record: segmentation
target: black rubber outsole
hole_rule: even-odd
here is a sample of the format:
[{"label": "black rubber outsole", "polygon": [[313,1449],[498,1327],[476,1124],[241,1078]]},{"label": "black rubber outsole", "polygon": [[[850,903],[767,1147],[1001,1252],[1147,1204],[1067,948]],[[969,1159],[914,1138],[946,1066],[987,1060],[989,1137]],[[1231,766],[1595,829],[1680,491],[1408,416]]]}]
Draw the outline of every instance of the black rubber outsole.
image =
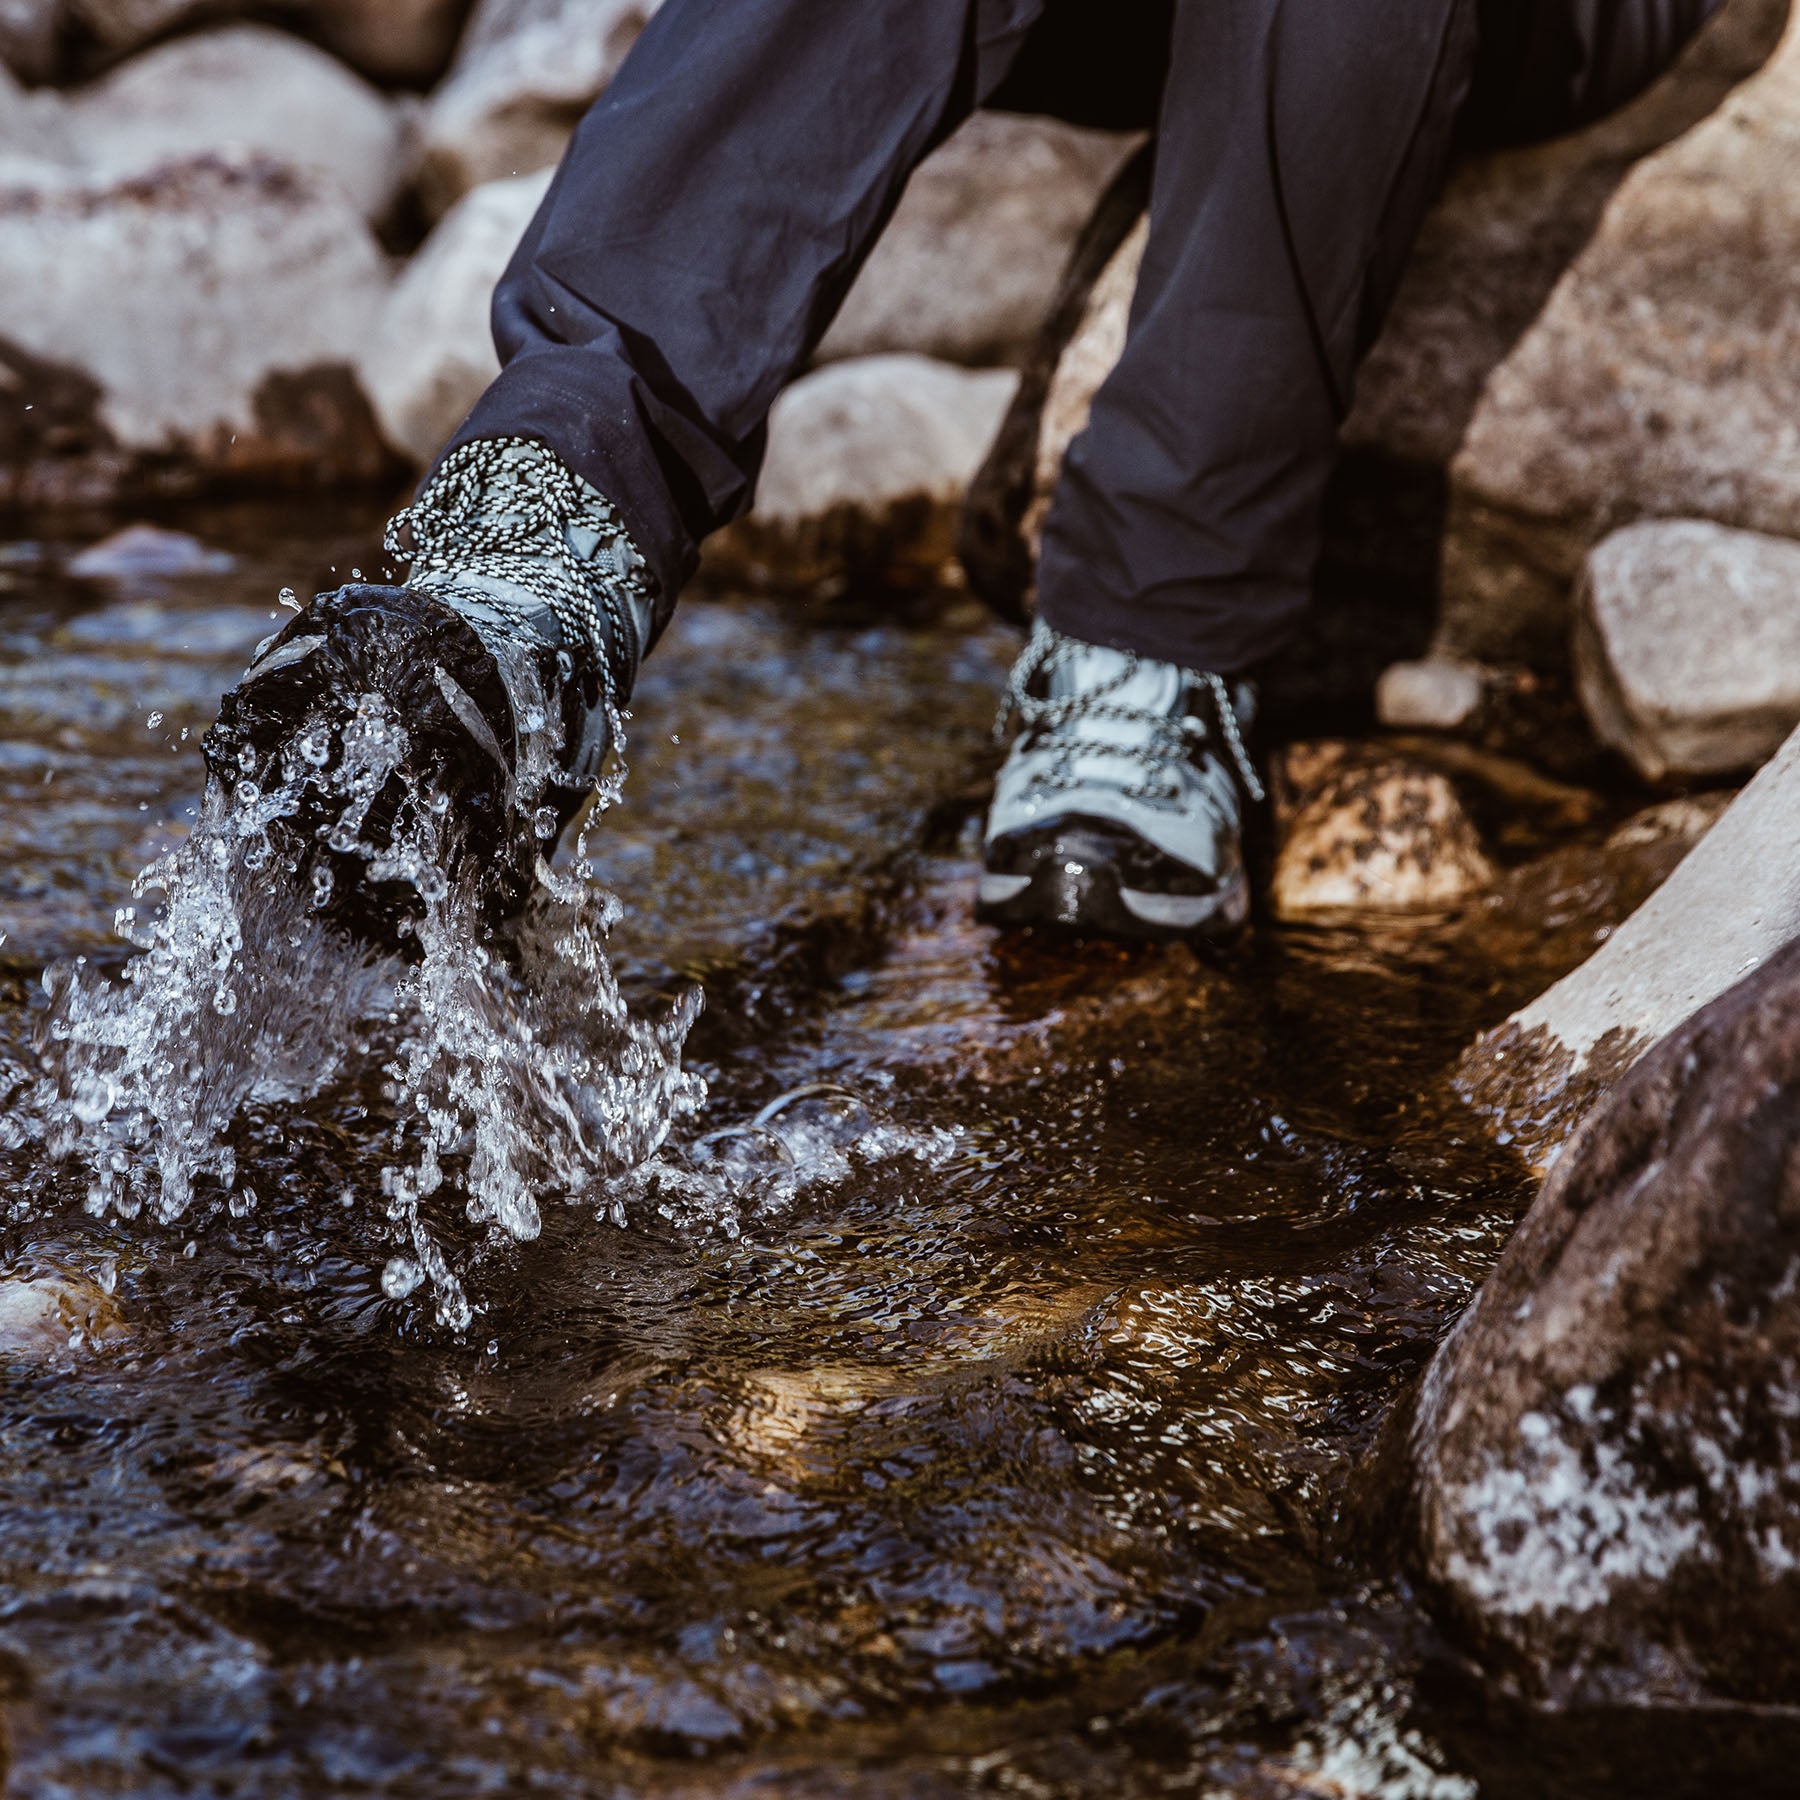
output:
[{"label": "black rubber outsole", "polygon": [[1009,929],[1026,929],[1072,939],[1100,939],[1163,943],[1204,941],[1225,943],[1241,935],[1248,922],[1248,886],[1240,876],[1235,904],[1232,888],[1220,894],[1218,910],[1211,918],[1190,926],[1165,926],[1143,919],[1126,904],[1117,872],[1109,867],[1083,865],[1077,869],[1040,865],[1023,890],[1003,901],[976,901],[975,917],[981,922]]},{"label": "black rubber outsole", "polygon": [[[453,880],[472,863],[478,867],[483,921],[492,927],[518,912],[530,890],[536,845],[528,822],[516,817],[511,791],[514,738],[511,705],[495,661],[466,622],[440,603],[409,589],[360,585],[319,596],[288,625],[243,681],[224,697],[218,720],[201,741],[210,776],[229,787],[247,777],[265,789],[284,779],[279,752],[313,719],[340,730],[364,694],[379,693],[409,734],[409,754],[373,799],[359,834],[364,845],[378,851],[390,847],[404,810],[435,789],[452,801],[439,826],[446,874]],[[321,866],[330,874],[329,895],[321,909],[335,925],[364,941],[403,955],[417,953],[408,927],[424,915],[424,902],[410,882],[371,880],[367,858],[331,848],[323,839],[343,805],[308,783],[295,814],[272,822],[268,833],[281,865],[305,888]],[[480,741],[452,704],[440,675],[456,683],[487,728],[487,743]],[[310,636],[323,640],[301,660],[258,675],[269,656]]]}]

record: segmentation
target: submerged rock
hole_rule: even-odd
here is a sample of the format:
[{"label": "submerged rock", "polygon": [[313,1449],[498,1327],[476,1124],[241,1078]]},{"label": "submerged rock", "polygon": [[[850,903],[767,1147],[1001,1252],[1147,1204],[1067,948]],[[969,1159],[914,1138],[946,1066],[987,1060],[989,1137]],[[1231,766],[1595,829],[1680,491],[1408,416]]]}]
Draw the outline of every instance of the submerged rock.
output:
[{"label": "submerged rock", "polygon": [[1800,718],[1800,543],[1690,520],[1661,520],[1628,527],[1609,536],[1590,555],[1576,607],[1575,668],[1581,699],[1598,736],[1652,782],[1668,776],[1708,776],[1756,767],[1775,751]]},{"label": "submerged rock", "polygon": [[92,1279],[66,1270],[0,1276],[0,1359],[45,1359],[85,1345],[96,1346],[123,1335],[127,1329],[124,1317],[110,1293]]},{"label": "submerged rock", "polygon": [[875,579],[924,582],[933,579],[952,554],[958,508],[1018,382],[1011,370],[967,371],[921,357],[895,355],[831,364],[794,384],[777,400],[769,422],[768,448],[753,513],[708,544],[708,565],[717,572],[782,584],[810,585],[856,573]]},{"label": "submerged rock", "polygon": [[1281,808],[1287,815],[1270,889],[1271,906],[1279,918],[1296,919],[1319,913],[1356,912],[1395,913],[1440,910],[1461,903],[1491,884],[1495,873],[1451,782],[1442,773],[1395,759],[1367,760],[1339,747],[1314,747],[1288,757],[1283,786],[1301,793]]},{"label": "submerged rock", "polygon": [[1135,139],[1121,134],[1080,129],[1054,120],[979,112],[927,158],[910,179],[899,207],[859,275],[818,351],[821,361],[907,351],[972,366],[1021,363],[1043,324],[1075,240]]},{"label": "submerged rock", "polygon": [[234,567],[235,559],[226,552],[212,549],[190,534],[140,523],[121,528],[76,554],[66,565],[66,573],[77,578],[123,581],[225,572]]},{"label": "submerged rock", "polygon": [[1800,1703],[1800,1187],[1800,946],[1789,946],[1667,1038],[1628,1075],[1560,1161],[1479,1298],[1439,1352],[1424,1386],[1412,1439],[1421,1547],[1425,1568],[1486,1655],[1551,1703],[1724,1700]]},{"label": "submerged rock", "polygon": [[1471,1047],[1459,1065],[1455,1084],[1464,1097],[1535,1162],[1552,1159],[1590,1107],[1644,1051],[1800,934],[1800,875],[1791,848],[1800,835],[1800,736],[1798,732],[1742,792],[1661,887],[1584,963]]},{"label": "submerged rock", "polygon": [[173,159],[226,150],[254,152],[331,177],[366,217],[379,217],[393,204],[402,178],[405,144],[401,115],[382,94],[310,43],[261,25],[241,25],[184,37],[147,52],[68,98],[64,115],[78,158],[106,175],[141,173]]},{"label": "submerged rock", "polygon": [[500,369],[489,322],[494,288],[549,184],[548,171],[484,184],[457,200],[404,270],[382,307],[379,325],[357,359],[357,374],[388,440],[422,466],[432,460]]},{"label": "submerged rock", "polygon": [[557,162],[580,117],[608,84],[656,7],[656,0],[479,0],[446,79],[431,97],[422,122],[419,173],[421,193],[430,211],[441,212],[463,193],[483,183],[548,168]]},{"label": "submerged rock", "polygon": [[19,505],[115,499],[140,491],[188,491],[222,480],[318,484],[383,476],[392,462],[349,366],[372,329],[390,282],[386,260],[356,208],[323,179],[253,156],[208,156],[128,178],[0,187],[0,503]]}]

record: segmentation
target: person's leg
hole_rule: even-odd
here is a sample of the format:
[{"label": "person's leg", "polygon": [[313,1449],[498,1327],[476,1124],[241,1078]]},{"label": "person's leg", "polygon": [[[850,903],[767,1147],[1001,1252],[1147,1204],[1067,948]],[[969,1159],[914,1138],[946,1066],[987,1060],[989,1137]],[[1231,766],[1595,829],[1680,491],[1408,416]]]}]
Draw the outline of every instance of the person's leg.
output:
[{"label": "person's leg", "polygon": [[655,577],[661,625],[705,534],[748,507],[762,456],[766,415],[779,390],[803,367],[920,159],[999,84],[1046,0],[866,0],[827,6],[812,0],[665,0],[609,88],[584,119],[496,294],[493,322],[504,368],[451,442],[523,437],[545,443],[617,507]]},{"label": "person's leg", "polygon": [[1241,735],[1251,710],[1248,685],[1228,680],[1284,646],[1310,601],[1321,502],[1358,358],[1374,335],[1449,153],[1477,70],[1497,111],[1571,124],[1627,97],[1663,67],[1704,16],[1705,0],[1339,0],[1327,9],[1288,0],[1178,0],[1146,247],[1121,360],[1095,397],[1088,429],[1071,445],[1045,527],[1039,569],[1039,627],[1012,677],[1012,703],[1023,728],[1000,775],[988,823],[978,909],[989,920],[1134,936],[1222,934],[1248,917],[1248,890],[1240,840],[1243,803],[1261,793]]},{"label": "person's leg", "polygon": [[1524,140],[1574,128],[1626,102],[1672,62],[1719,0],[1412,0],[1341,0],[1324,10],[1287,0],[1178,0],[1146,249],[1123,356],[1095,397],[1089,428],[1072,444],[1044,529],[1038,580],[1039,615],[1060,633],[1208,670],[1238,672],[1284,647],[1307,608],[1318,551],[1320,506],[1358,362],[1386,313],[1420,222],[1458,138]]},{"label": "person's leg", "polygon": [[1284,644],[1306,606],[1317,552],[1319,506],[1356,366],[1398,276],[1405,249],[1441,173],[1476,55],[1474,0],[1337,0],[1325,8],[1284,0],[1179,0],[1156,157],[1148,239],[1122,358],[1096,394],[1088,427],[1072,444],[1044,528],[1038,583],[1039,616],[1059,633],[1204,670],[1239,672]]}]

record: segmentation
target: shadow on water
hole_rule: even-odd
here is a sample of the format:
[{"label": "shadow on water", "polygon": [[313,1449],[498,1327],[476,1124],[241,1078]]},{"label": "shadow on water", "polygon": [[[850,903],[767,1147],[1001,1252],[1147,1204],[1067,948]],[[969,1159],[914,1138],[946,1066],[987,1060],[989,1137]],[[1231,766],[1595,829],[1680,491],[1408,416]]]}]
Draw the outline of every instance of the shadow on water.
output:
[{"label": "shadow on water", "polygon": [[[83,1179],[28,1140],[1,1151],[0,1269],[85,1297],[77,1317],[0,1355],[0,1681],[20,1794],[892,1794],[1629,1795],[1652,1766],[1670,1793],[1730,1770],[1745,1793],[1782,1767],[1754,1719],[1660,1727],[1521,1717],[1438,1636],[1408,1590],[1398,1548],[1343,1549],[1379,1425],[1486,1272],[1529,1193],[1521,1172],[1426,1098],[1466,1037],[1585,946],[1624,903],[1577,860],[1559,880],[1562,934],[1533,952],[1548,906],[1379,934],[1271,929],[1225,958],[1003,940],[969,922],[980,757],[1011,638],[996,629],[831,628],[770,607],[697,603],[682,614],[637,697],[627,798],[592,839],[600,878],[629,903],[612,955],[625,995],[650,1008],[699,979],[709,999],[688,1051],[710,1094],[647,1167],[543,1205],[540,1236],[492,1242],[439,1190],[431,1219],[474,1309],[464,1333],[437,1323],[428,1286],[383,1285],[397,1229],[382,1201],[396,1102],[377,1056],[356,1056],[307,1100],[247,1105],[227,1136],[251,1209],[206,1186],[173,1223],[85,1214]],[[57,546],[12,546],[0,577],[0,1056],[28,1068],[47,960],[121,961],[109,922],[136,869],[198,801],[197,731],[259,637],[298,547],[250,534],[234,570],[110,589],[64,580]]]}]

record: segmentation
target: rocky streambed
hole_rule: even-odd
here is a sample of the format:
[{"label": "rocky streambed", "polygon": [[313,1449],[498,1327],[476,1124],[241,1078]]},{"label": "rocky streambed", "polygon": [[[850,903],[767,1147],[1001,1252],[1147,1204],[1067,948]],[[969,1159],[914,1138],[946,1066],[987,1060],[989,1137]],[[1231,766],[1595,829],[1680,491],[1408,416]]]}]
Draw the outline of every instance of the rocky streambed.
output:
[{"label": "rocky streambed", "polygon": [[[30,1795],[904,1794],[1464,1796],[1788,1791],[1796,1734],[1777,1679],[1757,1691],[1718,1611],[1780,1546],[1781,1474],[1741,1511],[1743,1548],[1569,1625],[1533,1626],[1532,1600],[1610,1590],[1617,1541],[1579,1509],[1617,1468],[1618,1367],[1572,1370],[1545,1468],[1506,1477],[1537,1379],[1492,1289],[1413,1410],[1422,1375],[1497,1263],[1537,1183],[1452,1091],[1464,1047],[1587,955],[1667,874],[1719,810],[1694,800],[1653,812],[1474,751],[1403,738],[1289,748],[1282,756],[1280,910],[1224,956],[1008,941],[968,922],[988,720],[1015,637],[964,607],[901,623],[733,599],[688,603],[637,696],[626,797],[590,846],[627,910],[611,948],[625,992],[651,1013],[694,982],[708,998],[686,1052],[709,1092],[644,1176],[596,1178],[527,1242],[489,1245],[459,1218],[453,1178],[429,1203],[476,1313],[465,1333],[437,1324],[428,1288],[384,1283],[396,1232],[382,1190],[396,1103],[375,1044],[303,1102],[252,1101],[230,1133],[239,1177],[167,1223],[88,1214],[85,1177],[0,1110],[0,1689],[13,1791]],[[35,1067],[46,962],[121,963],[112,909],[198,796],[195,737],[296,575],[372,566],[372,519],[285,511],[184,517],[207,546],[141,537],[79,562],[73,541],[10,543],[0,566],[0,1052],[16,1081]],[[1489,1476],[1498,1494],[1576,1494],[1528,1572],[1533,1515],[1462,1504]],[[1755,1322],[1727,1287],[1705,1329],[1753,1370]],[[1664,1495],[1665,1523],[1700,1544],[1713,1520]],[[1777,1449],[1782,1406],[1772,1385],[1746,1428]]]}]

